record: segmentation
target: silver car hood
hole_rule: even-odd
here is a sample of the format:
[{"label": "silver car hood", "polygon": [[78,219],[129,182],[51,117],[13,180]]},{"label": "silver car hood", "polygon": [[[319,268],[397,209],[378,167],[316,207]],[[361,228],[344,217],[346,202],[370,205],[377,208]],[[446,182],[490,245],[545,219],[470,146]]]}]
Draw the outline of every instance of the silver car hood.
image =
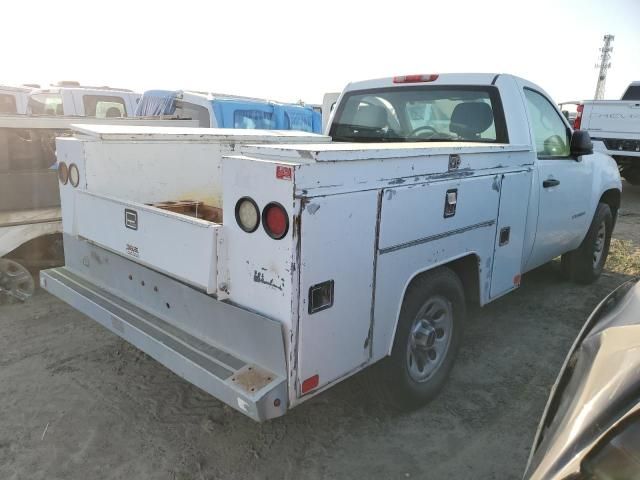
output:
[{"label": "silver car hood", "polygon": [[640,409],[640,283],[635,279],[620,286],[600,303],[588,319],[573,345],[553,387],[536,435],[525,474],[526,479],[560,479],[579,472],[582,459],[608,431],[615,427],[622,419]]}]

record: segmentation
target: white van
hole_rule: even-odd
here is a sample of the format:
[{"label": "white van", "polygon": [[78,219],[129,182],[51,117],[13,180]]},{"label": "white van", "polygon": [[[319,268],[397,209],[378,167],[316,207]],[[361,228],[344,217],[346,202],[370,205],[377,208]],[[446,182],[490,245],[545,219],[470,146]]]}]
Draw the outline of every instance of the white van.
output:
[{"label": "white van", "polygon": [[107,87],[100,87],[82,86],[76,82],[61,82],[57,85],[49,88],[30,91],[27,113],[34,115],[81,116],[104,118],[112,118],[134,116],[136,107],[141,95],[130,90]]}]

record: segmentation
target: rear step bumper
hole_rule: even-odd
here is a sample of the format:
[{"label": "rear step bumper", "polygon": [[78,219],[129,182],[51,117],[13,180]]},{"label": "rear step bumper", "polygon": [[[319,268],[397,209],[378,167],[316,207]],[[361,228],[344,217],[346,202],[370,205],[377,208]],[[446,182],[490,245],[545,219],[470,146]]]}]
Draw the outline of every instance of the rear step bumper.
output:
[{"label": "rear step bumper", "polygon": [[[192,335],[75,274],[68,268],[62,267],[41,272],[41,286],[45,289],[129,342],[180,376],[244,414],[258,421],[262,421],[283,415],[287,408],[287,389],[285,372],[277,372],[247,360],[250,356],[241,357],[210,342],[206,342]],[[268,328],[280,327],[276,322],[232,306],[225,306],[226,314],[241,315],[245,312],[253,322],[256,318],[269,322]],[[256,325],[256,332],[264,331],[265,325]],[[271,346],[283,350],[283,342]],[[247,320],[230,318],[226,320],[243,322]],[[210,301],[222,304],[213,298],[205,296]],[[194,295],[204,295],[195,291]],[[165,277],[165,282],[172,281]]]}]

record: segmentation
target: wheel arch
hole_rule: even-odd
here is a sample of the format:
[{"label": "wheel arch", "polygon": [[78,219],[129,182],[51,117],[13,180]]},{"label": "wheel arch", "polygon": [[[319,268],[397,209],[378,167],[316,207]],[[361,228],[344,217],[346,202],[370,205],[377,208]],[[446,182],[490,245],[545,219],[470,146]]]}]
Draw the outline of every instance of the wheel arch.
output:
[{"label": "wheel arch", "polygon": [[613,218],[614,227],[616,222],[618,212],[621,202],[621,190],[614,188],[612,188],[605,191],[601,196],[598,203],[605,203],[610,207]]},{"label": "wheel arch", "polygon": [[446,267],[453,271],[458,277],[462,284],[467,304],[478,305],[482,304],[481,300],[483,297],[481,290],[481,281],[480,277],[481,271],[481,257],[475,252],[468,252],[456,258],[451,259],[435,264],[427,266],[421,270],[417,270],[405,283],[397,310],[395,315],[391,338],[388,346],[387,355],[391,354],[397,331],[401,310],[405,300],[407,292],[411,285],[420,278],[437,268]]},{"label": "wheel arch", "polygon": [[24,225],[0,228],[0,258],[10,254],[22,246],[40,237],[43,237],[51,234],[60,233],[62,228],[60,220],[55,222],[30,224]]}]

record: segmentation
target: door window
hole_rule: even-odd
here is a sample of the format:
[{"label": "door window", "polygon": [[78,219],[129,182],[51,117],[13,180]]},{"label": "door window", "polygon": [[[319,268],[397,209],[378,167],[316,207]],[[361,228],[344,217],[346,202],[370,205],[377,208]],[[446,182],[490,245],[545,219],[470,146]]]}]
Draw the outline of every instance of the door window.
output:
[{"label": "door window", "polygon": [[54,93],[48,93],[44,92],[42,93],[35,93],[30,95],[29,102],[29,110],[31,114],[38,115],[51,115],[60,116],[64,115],[63,107],[63,103],[61,95]]},{"label": "door window", "polygon": [[109,118],[126,117],[126,109],[123,97],[106,95],[83,95],[83,102],[86,116],[102,118]]},{"label": "door window", "polygon": [[266,112],[259,110],[236,110],[234,113],[234,128],[245,129],[266,129],[268,130],[275,129],[275,121],[271,112]]},{"label": "door window", "polygon": [[531,125],[532,124],[534,140],[538,158],[567,158],[570,153],[569,143],[570,137],[570,132],[560,115],[548,99],[539,93],[529,89],[524,89]]}]

